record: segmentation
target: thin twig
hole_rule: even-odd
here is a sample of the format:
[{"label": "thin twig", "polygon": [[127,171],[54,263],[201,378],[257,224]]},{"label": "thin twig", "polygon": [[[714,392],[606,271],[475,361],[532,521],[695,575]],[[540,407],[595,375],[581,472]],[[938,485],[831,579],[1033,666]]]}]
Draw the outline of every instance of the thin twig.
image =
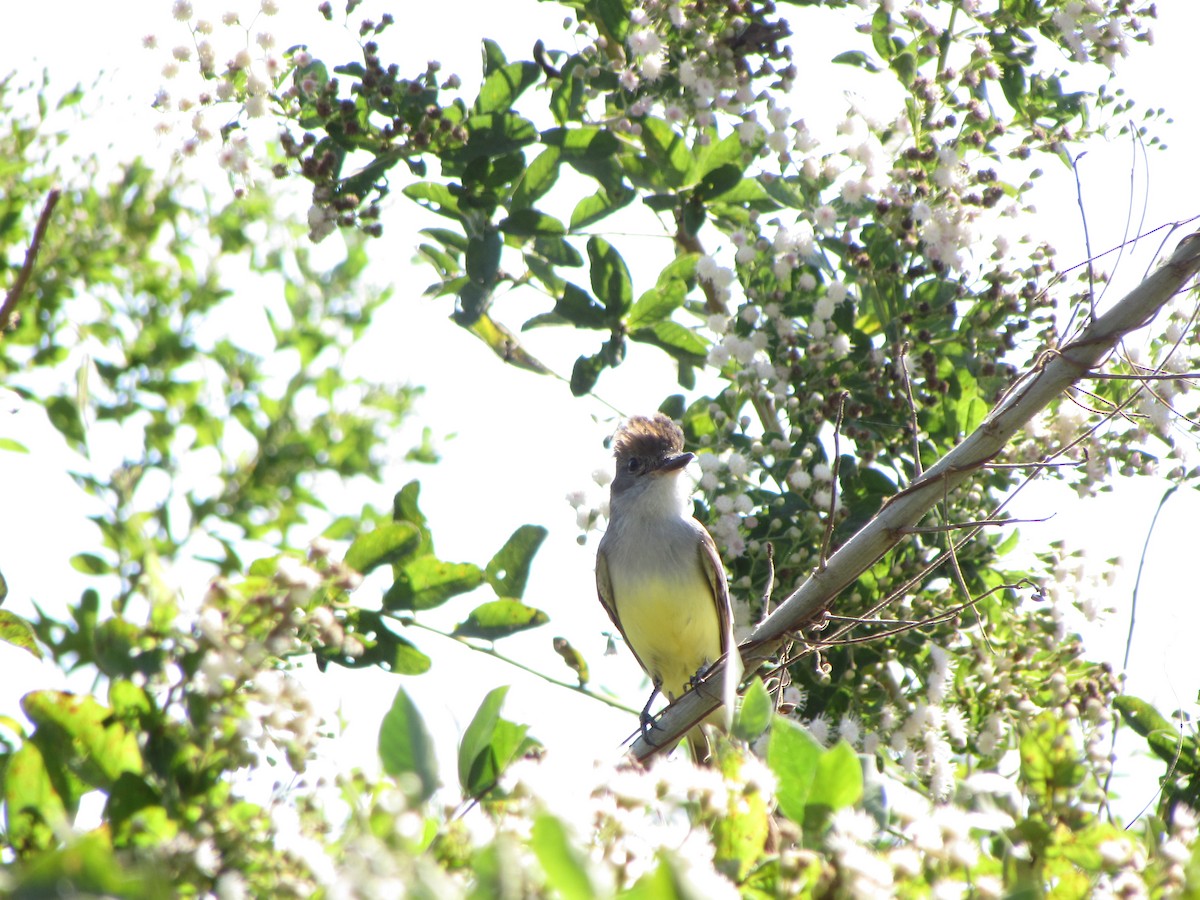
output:
[{"label": "thin twig", "polygon": [[833,442],[834,440],[829,508],[821,545],[818,567],[818,571],[825,570],[834,527],[838,496],[838,482],[840,463],[840,434],[843,421],[847,392],[843,391],[839,397],[838,410],[834,429]]},{"label": "thin twig", "polygon": [[0,307],[0,337],[8,330],[11,318],[30,278],[53,211],[61,195],[61,191],[57,188],[51,190],[47,196],[40,214],[21,269],[14,283],[7,293],[3,303]]},{"label": "thin twig", "polygon": [[765,585],[761,597],[762,614],[760,620],[764,620],[769,615],[772,596],[774,588],[775,573],[774,562],[774,548],[773,543],[768,541],[765,545],[766,552],[767,574]]},{"label": "thin twig", "polygon": [[951,523],[943,525],[931,526],[913,526],[900,529],[903,534],[923,534],[948,532],[968,528],[976,528],[997,525],[1005,525],[1039,523],[1047,522],[1053,515],[1038,518],[1018,519],[1012,518],[1004,519],[992,518]]},{"label": "thin twig", "polygon": [[922,473],[922,465],[920,457],[920,435],[917,412],[906,362],[909,347],[907,342],[901,346],[899,356],[899,366],[910,416],[913,442],[913,456],[916,478],[920,477]]}]

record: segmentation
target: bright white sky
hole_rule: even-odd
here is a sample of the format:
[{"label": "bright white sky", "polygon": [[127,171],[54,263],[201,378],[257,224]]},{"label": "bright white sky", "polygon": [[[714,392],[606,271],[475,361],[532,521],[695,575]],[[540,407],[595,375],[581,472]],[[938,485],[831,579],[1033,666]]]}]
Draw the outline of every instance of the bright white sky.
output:
[{"label": "bright white sky", "polygon": [[[385,487],[353,501],[386,507],[392,491],[418,476],[440,556],[482,562],[523,522],[543,524],[552,532],[538,557],[526,600],[550,613],[552,625],[497,648],[561,678],[571,676],[549,649],[550,636],[564,634],[589,658],[595,683],[611,686],[633,707],[645,696],[631,656],[602,657],[608,621],[595,599],[592,573],[594,542],[578,547],[573,512],[563,499],[569,491],[594,487],[590,474],[608,463],[600,441],[613,429],[612,411],[595,400],[575,401],[562,381],[501,369],[484,345],[445,322],[449,307],[419,297],[432,273],[408,263],[422,219],[407,201],[398,200],[386,223],[387,253],[378,253],[373,280],[396,284],[396,298],[377,324],[378,349],[362,354],[363,370],[379,380],[426,386],[411,425],[393,445],[399,458],[430,425],[444,461],[432,469],[398,466]],[[100,78],[87,123],[76,136],[79,147],[118,161],[136,153],[161,160],[178,142],[152,133],[159,116],[149,109],[167,52],[187,37],[170,19],[170,0],[126,2],[115,17],[111,5],[51,0],[10,9],[0,36],[0,66],[31,80],[44,65],[58,90]],[[86,585],[66,564],[71,555],[95,544],[85,505],[63,471],[75,462],[53,449],[54,438],[36,410],[4,400],[0,432],[41,450],[26,456],[0,456],[7,486],[18,485],[17,514],[0,517],[0,566],[10,586],[9,609],[28,614],[30,598],[58,611]],[[560,760],[601,754],[634,727],[634,719],[537,681],[486,658],[421,635],[418,643],[436,658],[432,675],[403,682],[418,700],[435,734],[459,733],[485,693],[497,684],[513,683],[506,712],[551,746]],[[1131,691],[1167,708],[1194,705],[1200,670],[1193,648],[1198,593],[1189,564],[1200,506],[1191,494],[1176,496],[1167,506],[1146,562],[1131,669]],[[1083,501],[1054,490],[1031,492],[1015,513],[1030,518],[1055,515],[1049,523],[1022,527],[1022,552],[1034,552],[1058,538],[1085,548],[1093,561],[1120,555],[1127,565],[1105,598],[1122,612],[1087,633],[1093,651],[1120,664],[1137,559],[1161,489],[1125,486],[1105,498]],[[538,36],[552,46],[571,46],[560,27],[566,11],[549,3],[446,0],[440,3],[405,3],[384,43],[385,53],[418,65],[433,57],[470,84],[477,78],[479,38],[495,37],[512,57],[526,57]],[[1095,142],[1080,166],[1094,249],[1109,248],[1121,240],[1133,191],[1135,227],[1145,201],[1149,227],[1196,215],[1195,159],[1200,147],[1200,124],[1187,122],[1159,129],[1170,149],[1150,155],[1150,181],[1130,179],[1132,151],[1127,141]],[[1162,1],[1154,48],[1137,47],[1122,67],[1122,83],[1141,108],[1161,106],[1185,119],[1195,106],[1192,85],[1178,74],[1200,30],[1200,4]],[[337,750],[340,766],[373,760],[376,726],[394,691],[395,679],[336,671],[325,680],[349,722],[347,739]],[[1022,227],[1058,246],[1060,266],[1083,260],[1084,246],[1072,178],[1054,171],[1044,180],[1038,213]],[[844,95],[830,84],[872,89],[855,71],[824,64],[835,43],[816,42],[821,58],[798,58],[802,73],[792,107],[812,122],[834,122],[846,110]],[[653,354],[633,352],[627,365],[604,375],[600,387],[605,400],[623,413],[644,411],[673,389],[673,369]],[[276,32],[281,47],[334,29],[313,27],[315,2],[283,0],[284,14],[253,27]],[[0,664],[15,694],[53,684],[50,673],[19,651],[0,646]],[[566,375],[580,347],[549,329],[529,335],[531,352]],[[1125,260],[1113,298],[1138,281],[1151,256]],[[1129,816],[1151,798],[1142,781],[1120,811]],[[218,21],[226,5],[195,0],[196,12]],[[329,58],[351,58],[354,46],[347,37]],[[159,34],[160,51],[142,50],[142,36]],[[387,7],[367,3],[359,13],[376,15]],[[0,712],[15,708],[0,687]],[[789,9],[795,30],[807,11]]]}]

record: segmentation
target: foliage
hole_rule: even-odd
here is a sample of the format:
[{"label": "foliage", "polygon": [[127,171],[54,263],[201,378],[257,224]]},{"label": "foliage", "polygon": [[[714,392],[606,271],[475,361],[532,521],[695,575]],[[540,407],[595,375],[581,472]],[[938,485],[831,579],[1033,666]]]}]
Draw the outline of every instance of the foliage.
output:
[{"label": "foliage", "polygon": [[[422,712],[401,687],[379,733],[383,778],[344,774],[335,811],[324,789],[294,788],[265,805],[248,800],[238,774],[274,763],[304,772],[320,730],[289,669],[303,659],[418,676],[430,666],[415,637],[428,611],[488,587],[449,636],[479,648],[547,618],[521,601],[544,530],[522,525],[486,565],[440,560],[411,482],[385,512],[329,513],[324,538],[302,554],[290,535],[325,509],[314,475],[378,476],[380,435],[406,412],[412,395],[345,378],[341,363],[389,294],[363,291],[364,270],[392,190],[444,220],[422,232],[419,248],[456,323],[526,373],[548,370],[521,345],[521,332],[556,327],[578,351],[569,389],[587,395],[639,345],[674,361],[679,390],[660,405],[681,421],[703,469],[698,510],[725,552],[743,623],[753,620],[767,576],[794,586],[931,462],[976,427],[1022,367],[1089,315],[1097,277],[1085,272],[1070,298],[1047,243],[1027,247],[1010,235],[1042,167],[1071,162],[1070,147],[1131,111],[1119,93],[1065,90],[1067,68],[1114,67],[1154,13],[1127,3],[825,2],[695,3],[571,0],[570,50],[539,41],[530,59],[513,61],[489,39],[475,97],[433,63],[410,75],[384,57],[391,15],[358,23],[363,57],[334,65],[298,43],[284,54],[238,55],[218,72],[208,26],[181,0],[174,11],[193,35],[201,75],[213,85],[199,106],[232,116],[214,131],[198,113],[184,152],[221,133],[221,163],[238,178],[249,170],[248,120],[270,115],[282,129],[273,171],[312,190],[307,233],[317,243],[341,227],[348,255],[327,273],[290,245],[265,194],[252,190],[223,209],[187,205],[184,185],[132,164],[119,182],[71,195],[71,228],[55,232],[17,326],[0,341],[4,383],[40,405],[68,444],[87,455],[90,421],[136,428],[142,444],[113,476],[79,473],[80,486],[106,501],[100,551],[75,557],[96,582],[64,620],[0,618],[0,638],[100,678],[95,697],[33,690],[3,739],[6,888],[31,893],[69,876],[79,890],[152,897],[166,882],[185,894],[491,895],[768,896],[1085,895],[1196,890],[1196,752],[1156,710],[1120,692],[1112,671],[1086,659],[1066,617],[1087,602],[1053,574],[1064,554],[1053,547],[1036,573],[1004,570],[1016,533],[963,538],[955,523],[997,520],[1020,470],[990,467],[842,594],[836,622],[814,622],[786,661],[753,683],[712,770],[667,758],[648,770],[600,766],[565,791],[552,785],[553,751],[501,714],[507,688],[491,691],[458,743],[458,791],[443,786]],[[1081,464],[1052,471],[1085,492],[1102,488],[1112,460],[1130,469],[1179,458],[1194,417],[1176,417],[1184,384],[1153,390],[1137,379],[1103,381],[1086,401],[1065,397],[1008,460],[1036,468],[1064,456]],[[830,134],[793,113],[794,53],[824,53],[898,92],[885,114],[853,106]],[[1160,806],[1133,831],[1123,831],[1106,807],[1114,708],[1172,769]],[[41,171],[56,136],[16,116],[9,127],[0,238],[10,272],[53,171]],[[200,326],[237,301],[220,262],[234,257],[278,280],[282,304],[268,307],[271,352],[297,363],[281,375],[263,354]],[[209,559],[219,574],[195,616],[183,616],[163,567],[186,551]],[[628,261],[649,242],[616,232],[622,216],[657,229],[664,253],[648,283]],[[1150,366],[1186,372],[1184,316],[1174,310]],[[74,835],[71,827],[89,791],[103,797],[102,828]],[[184,455],[202,450],[217,478],[192,485]],[[245,540],[271,541],[278,552],[244,566]],[[137,489],[155,474],[172,486],[160,502]],[[837,26],[838,47],[817,47],[806,37]],[[33,373],[81,372],[46,389]],[[1115,374],[1148,371],[1119,358]],[[199,233],[217,249],[198,260]],[[341,562],[328,541],[349,542]],[[264,222],[273,240],[249,237]]]}]

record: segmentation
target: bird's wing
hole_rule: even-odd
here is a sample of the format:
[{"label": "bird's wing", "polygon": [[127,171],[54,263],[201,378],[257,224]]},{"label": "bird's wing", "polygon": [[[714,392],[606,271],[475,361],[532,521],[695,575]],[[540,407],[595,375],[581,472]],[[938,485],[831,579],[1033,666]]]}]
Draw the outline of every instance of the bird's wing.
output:
[{"label": "bird's wing", "polygon": [[[648,670],[629,640],[621,623],[618,615],[611,580],[609,574],[606,555],[602,551],[597,553],[596,574],[597,593],[601,604],[620,633],[626,646],[634,656],[641,668],[649,674]],[[652,682],[654,677],[650,675]]]},{"label": "bird's wing", "polygon": [[722,699],[724,706],[725,729],[729,731],[736,706],[737,692],[744,670],[744,666],[734,638],[732,609],[726,574],[714,542],[707,530],[697,522],[697,529],[700,535],[699,548],[700,560],[709,582],[717,609],[721,640],[721,649],[726,658],[726,666],[722,683]]},{"label": "bird's wing", "polygon": [[714,542],[711,536],[703,526],[696,523],[700,540],[698,549],[702,566],[710,585],[717,608],[718,618],[721,635],[721,653],[727,653],[732,643],[732,634],[733,616],[726,574]]}]

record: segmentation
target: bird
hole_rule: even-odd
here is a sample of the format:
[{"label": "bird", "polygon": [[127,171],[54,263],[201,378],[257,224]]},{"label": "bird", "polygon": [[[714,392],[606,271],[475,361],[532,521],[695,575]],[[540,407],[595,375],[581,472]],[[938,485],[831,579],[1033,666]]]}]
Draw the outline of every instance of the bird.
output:
[{"label": "bird", "polygon": [[[611,483],[609,523],[597,549],[596,580],[600,602],[652,683],[652,693],[641,715],[642,735],[647,735],[651,720],[649,708],[660,691],[673,702],[694,684],[697,678],[732,649],[724,693],[727,703],[733,700],[741,671],[733,637],[733,615],[726,574],[712,536],[693,515],[689,484],[680,477],[695,455],[684,450],[684,435],[678,424],[659,412],[652,416],[633,416],[619,428],[614,438],[615,476]],[[707,738],[699,724],[686,735],[695,762],[706,762],[710,752]]]}]

